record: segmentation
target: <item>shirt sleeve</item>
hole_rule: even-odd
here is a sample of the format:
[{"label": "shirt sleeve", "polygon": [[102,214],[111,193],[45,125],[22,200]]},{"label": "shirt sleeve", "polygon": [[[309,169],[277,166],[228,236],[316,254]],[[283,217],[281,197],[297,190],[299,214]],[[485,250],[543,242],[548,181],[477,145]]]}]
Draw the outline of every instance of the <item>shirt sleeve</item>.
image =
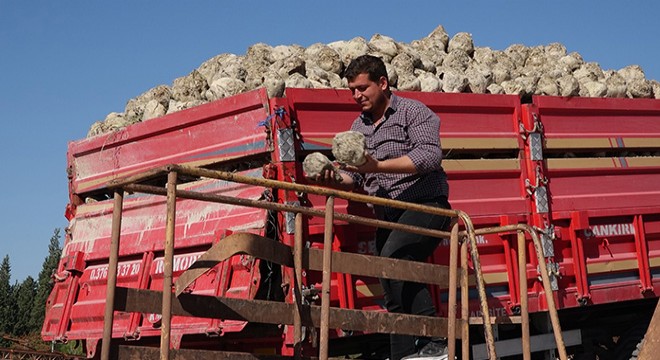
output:
[{"label": "shirt sleeve", "polygon": [[347,171],[345,170],[340,170],[341,172],[346,174],[352,178],[354,183],[354,189],[359,189],[364,187],[364,175],[360,173]]},{"label": "shirt sleeve", "polygon": [[441,169],[442,153],[439,136],[440,118],[427,107],[421,103],[411,107],[409,116],[408,135],[413,149],[406,155],[411,159],[417,170],[421,174],[430,172]]}]

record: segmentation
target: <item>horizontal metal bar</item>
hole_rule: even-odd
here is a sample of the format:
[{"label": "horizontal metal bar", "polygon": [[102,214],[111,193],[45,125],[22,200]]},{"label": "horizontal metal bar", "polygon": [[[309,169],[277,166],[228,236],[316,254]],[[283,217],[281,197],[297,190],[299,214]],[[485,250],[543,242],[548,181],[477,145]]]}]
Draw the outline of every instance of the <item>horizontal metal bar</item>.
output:
[{"label": "horizontal metal bar", "polygon": [[[170,360],[191,360],[214,359],[247,360],[276,360],[293,359],[293,357],[280,356],[276,355],[262,355],[238,352],[217,351],[193,349],[170,349]],[[141,360],[160,359],[160,352],[158,348],[142,346],[125,346],[123,345],[118,347],[118,359],[127,360]],[[314,359],[312,358],[304,358],[307,359]]]},{"label": "horizontal metal bar", "polygon": [[115,188],[122,187],[126,185],[134,183],[151,179],[160,176],[164,176],[168,172],[167,167],[163,166],[157,168],[142,172],[138,174],[130,176],[120,178],[109,181],[106,185],[110,188]]},{"label": "horizontal metal bar", "polygon": [[[188,294],[183,294],[172,299],[172,315],[229,320],[234,320],[272,324],[292,325],[295,305],[281,302],[258,300],[250,300]],[[372,311],[342,309],[331,307],[329,327],[339,329],[383,333],[392,333],[422,336],[447,336],[447,319],[443,318]],[[120,311],[146,313],[157,313],[161,312],[162,292],[158,291],[134,289],[117,286],[114,309]],[[321,324],[320,317],[321,306],[311,305],[302,305],[301,318],[303,326],[319,328]],[[457,320],[457,330],[462,324],[462,320]]]},{"label": "horizontal metal bar", "polygon": [[[522,342],[520,338],[497,341],[495,342],[496,350],[498,356],[507,356],[522,354]],[[530,347],[532,352],[557,349],[554,335],[551,333],[530,336]],[[565,346],[569,346],[580,345],[582,342],[580,329],[562,331],[563,338],[566,339]],[[472,345],[472,355],[474,360],[479,360],[488,359],[485,344]]]},{"label": "horizontal metal bar", "polygon": [[[521,316],[501,316],[499,317],[490,317],[491,324],[521,324]],[[483,325],[483,317],[469,317],[469,325]]]},{"label": "horizontal metal bar", "polygon": [[[238,254],[246,254],[292,268],[293,262],[292,248],[286,245],[268,238],[249,233],[236,233],[226,237],[214,245],[191,265],[175,282],[177,296],[184,292],[187,287],[197,278],[220,262]],[[332,272],[343,273],[432,284],[437,285],[443,289],[448,287],[448,266],[396,259],[392,259],[369,255],[340,252],[332,252]],[[306,269],[322,271],[322,250],[309,248],[303,249],[302,260],[302,267]],[[469,276],[469,285],[475,285],[474,275]]]},{"label": "horizontal metal bar", "polygon": [[[183,190],[177,190],[176,195],[181,198],[212,202],[224,203],[232,205],[261,208],[271,210],[297,213],[301,213],[308,216],[324,217],[326,211],[312,209],[312,208],[256,200],[239,198],[222,195],[201,193]],[[336,213],[334,218],[347,222],[376,227],[403,231],[440,238],[450,238],[450,233],[445,231],[441,231],[406,225],[341,213]],[[124,186],[124,190],[131,192],[139,192],[160,195],[166,195],[166,190],[160,187],[148,185],[141,185],[136,184]]]},{"label": "horizontal metal bar", "polygon": [[401,201],[382,198],[356,193],[337,190],[323,187],[299,184],[252,177],[230,172],[221,171],[178,165],[169,165],[166,169],[180,173],[195,176],[205,177],[253,185],[262,186],[326,196],[331,196],[344,199],[384,206],[406,209],[452,217],[458,217],[459,212],[455,210],[444,209]]}]

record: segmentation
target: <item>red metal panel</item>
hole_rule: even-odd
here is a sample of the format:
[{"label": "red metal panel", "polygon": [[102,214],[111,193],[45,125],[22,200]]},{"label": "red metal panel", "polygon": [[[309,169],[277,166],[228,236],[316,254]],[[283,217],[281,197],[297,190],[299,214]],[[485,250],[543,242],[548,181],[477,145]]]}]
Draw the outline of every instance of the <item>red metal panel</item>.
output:
[{"label": "red metal panel", "polygon": [[[69,339],[100,339],[102,333],[112,215],[112,200],[79,205],[75,218],[70,223],[70,239],[66,242],[63,252],[64,261],[85,255],[81,273],[74,272],[61,287],[58,282],[51,298],[51,305],[44,330],[44,337],[53,338],[64,335]],[[126,197],[124,204],[117,285],[136,288],[162,289],[163,262],[162,257],[165,237],[166,199],[161,196],[134,194]],[[177,213],[175,235],[174,278],[185,270],[224,233],[236,230],[263,233],[266,220],[266,210],[181,199],[177,203]],[[245,268],[244,259],[231,259],[231,266],[222,267],[199,279],[193,287],[194,292],[253,298],[259,278],[258,261],[250,260],[250,268]],[[144,313],[140,322],[140,314],[118,314],[114,318],[113,337],[160,336],[159,317]],[[261,187],[211,180],[201,180],[180,185],[181,189],[253,199],[258,199],[265,190]],[[175,318],[172,329],[173,339],[180,338],[184,334],[204,334],[218,328],[211,319]],[[240,331],[245,323],[229,322],[222,326],[223,332]],[[241,173],[258,178],[263,171],[259,168]],[[224,278],[231,279],[221,283]]]},{"label": "red metal panel", "polygon": [[125,176],[170,163],[197,165],[213,163],[244,156],[268,152],[267,135],[258,124],[268,116],[267,96],[264,88],[220,100],[133,125],[117,131],[70,143],[68,153],[68,158],[71,174],[71,192],[79,194],[100,188],[105,183],[113,178]]},{"label": "red metal panel", "polygon": [[[660,101],[647,99],[613,99],[534,97],[534,103],[542,123],[546,143],[547,173],[553,201],[552,206],[554,212],[637,207],[656,207],[660,200]],[[573,154],[571,158],[560,157],[565,153]]]},{"label": "red metal panel", "polygon": [[[210,244],[216,232],[222,230],[262,228],[265,222],[265,214],[263,210],[190,200],[177,200],[176,233],[177,247],[190,247]],[[166,201],[165,197],[136,194],[126,196],[124,204],[120,256],[128,256],[149,251],[161,251],[164,245],[165,209]],[[79,205],[76,217],[69,226],[73,239],[65,244],[64,252],[81,251],[86,254],[86,260],[107,259],[111,232],[112,200]],[[180,189],[213,193],[252,199],[258,199],[263,192],[263,188],[239,184],[206,180],[181,185]],[[244,173],[252,176],[260,176],[261,168]]]},{"label": "red metal panel", "polygon": [[657,151],[660,144],[660,101],[644,99],[613,99],[534,97],[533,104],[523,108],[523,117],[531,124],[532,119],[538,119],[542,125],[540,132],[544,138],[543,159],[535,165],[540,169],[541,180],[546,180],[550,213],[541,213],[534,207],[536,226],[543,227],[553,224],[556,228],[557,239],[551,239],[556,254],[552,260],[559,264],[559,279],[558,306],[562,308],[644,298],[652,287],[650,274],[655,268],[647,250],[653,237],[645,221],[660,213],[660,157]]},{"label": "red metal panel", "polygon": [[[478,153],[480,158],[485,153],[504,153],[506,158],[480,159],[447,159],[442,162],[448,174],[450,183],[450,200],[455,207],[466,211],[475,217],[484,216],[497,217],[501,214],[524,215],[529,211],[522,183],[526,177],[518,154],[523,145],[518,134],[520,104],[519,97],[500,95],[396,92],[402,96],[419,100],[433,110],[441,119],[440,137],[445,154],[460,153]],[[360,108],[354,103],[349,90],[287,89],[287,99],[302,136],[302,148],[307,151],[330,150],[334,134],[347,130],[360,113]]]}]

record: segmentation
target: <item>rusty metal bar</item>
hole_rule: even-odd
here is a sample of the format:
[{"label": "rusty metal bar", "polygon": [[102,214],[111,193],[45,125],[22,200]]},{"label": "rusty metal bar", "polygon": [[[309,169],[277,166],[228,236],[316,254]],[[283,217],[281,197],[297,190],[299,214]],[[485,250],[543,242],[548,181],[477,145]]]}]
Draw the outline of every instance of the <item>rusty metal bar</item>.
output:
[{"label": "rusty metal bar", "polygon": [[460,250],[461,266],[462,270],[461,277],[461,312],[462,324],[461,328],[462,350],[462,360],[470,360],[469,351],[470,350],[469,343],[469,297],[468,274],[468,246],[467,242],[463,237]]},{"label": "rusty metal bar", "polygon": [[638,360],[654,360],[660,352],[660,300],[656,306],[649,325],[644,337],[643,343],[638,356]]},{"label": "rusty metal bar", "polygon": [[456,345],[456,316],[457,296],[458,250],[459,243],[458,240],[459,226],[457,222],[452,228],[450,240],[449,265],[449,275],[448,298],[448,333],[447,337],[448,341],[448,359],[455,359]]},{"label": "rusty metal bar", "polygon": [[520,300],[521,328],[522,334],[522,348],[523,360],[530,360],[531,357],[529,323],[528,300],[527,273],[526,268],[526,257],[525,236],[524,232],[520,231],[517,234],[518,260]]},{"label": "rusty metal bar", "polygon": [[[535,231],[532,228],[525,224],[514,224],[510,225],[501,226],[476,229],[474,231],[475,235],[481,235],[497,233],[502,233],[523,231],[530,233]],[[466,231],[462,231],[460,235],[466,235]]]},{"label": "rusty metal bar", "polygon": [[[292,205],[274,203],[256,200],[237,198],[228,196],[213,194],[201,194],[196,192],[178,189],[177,192],[177,197],[181,198],[212,202],[224,203],[234,205],[259,208],[277,211],[297,213],[301,213],[308,216],[325,217],[325,211]],[[448,232],[428,229],[368,218],[347,214],[335,213],[335,219],[357,224],[390,229],[409,232],[422,235],[443,238],[450,238],[450,233]],[[166,195],[166,190],[156,186],[144,185],[128,185],[124,187],[127,191],[138,192],[160,195]],[[426,212],[427,209],[439,209],[434,207],[419,205],[424,208],[414,210]]]},{"label": "rusty metal bar", "polygon": [[[525,227],[525,225],[513,225],[502,227],[475,230],[468,215],[459,211],[434,208],[421,205],[345,192],[337,190],[250,177],[238,174],[176,165],[165,166],[165,170],[174,171],[194,176],[203,176],[228,181],[232,181],[260,186],[275,187],[295,191],[335,197],[374,204],[455,217],[459,217],[465,225],[466,230],[459,233],[470,240],[470,251],[476,276],[482,314],[484,324],[491,324],[477,247],[476,242],[476,234],[513,231],[519,230],[520,226]],[[246,199],[239,199],[223,196],[181,191],[180,197],[205,201],[221,202],[236,205],[263,208],[280,211],[286,211],[313,216],[324,216],[325,212],[306,208],[297,208],[287,205],[268,203]],[[410,232],[430,236],[446,238],[451,236],[446,232],[423,229],[345,214],[336,214],[336,218],[347,222]],[[556,309],[551,290],[543,280],[549,305],[551,318],[560,354],[565,351],[556,313]],[[157,194],[164,194],[161,188],[142,185],[126,185],[125,189],[129,191],[136,191]],[[496,358],[491,326],[485,326],[485,332],[490,358]],[[530,229],[523,229],[531,234],[537,253],[539,252],[539,244],[538,236]],[[116,180],[114,184],[127,183],[127,181],[120,182]],[[461,277],[462,282],[467,273]],[[541,268],[545,268],[544,262]]]},{"label": "rusty metal bar", "polygon": [[101,355],[101,360],[109,360],[110,356],[110,348],[112,337],[112,332],[114,316],[114,309],[115,291],[117,279],[117,274],[121,228],[124,191],[117,188],[114,192],[114,201],[111,236],[111,241],[109,255],[108,273],[106,289],[106,300],[104,314],[104,322]]},{"label": "rusty metal bar", "polygon": [[[244,321],[271,324],[292,325],[295,304],[262,300],[251,300],[191,294],[184,294],[172,298],[172,316],[182,316]],[[396,333],[421,336],[446,336],[448,323],[446,318],[413,315],[364,310],[341,309],[330,307],[329,327],[333,328],[360,331],[384,333]],[[117,287],[117,294],[115,298],[115,307],[117,311],[149,313],[154,313],[160,311],[162,304],[162,293],[158,291],[120,287]],[[303,305],[303,315],[301,319],[304,326],[320,328],[321,324],[321,306],[313,305]],[[464,321],[458,321],[456,326],[462,326]]]},{"label": "rusty metal bar", "polygon": [[[170,352],[173,360],[188,360],[211,359],[244,360],[280,360],[291,359],[291,357],[276,355],[260,355],[247,353],[193,349],[174,349]],[[142,360],[157,359],[159,354],[158,349],[146,346],[132,346],[122,345],[118,347],[118,359],[127,360]]]},{"label": "rusty metal bar", "polygon": [[[57,352],[37,351],[29,348],[26,350],[22,349],[6,348],[0,348],[0,359],[27,360],[77,360],[81,359],[77,356]],[[3,337],[11,341],[13,340],[7,337],[8,336],[3,336]],[[24,346],[21,341],[20,346]]]},{"label": "rusty metal bar", "polygon": [[[547,267],[544,260],[540,260],[539,263],[544,290],[548,305],[548,309],[551,320],[554,335],[560,359],[564,360],[568,359],[564,343],[553,293],[548,274]],[[544,259],[543,248],[537,233],[533,228],[525,224],[518,224],[499,227],[484,228],[473,232],[479,235],[485,234],[502,232],[521,231],[529,233],[536,251],[538,259]],[[526,273],[523,275],[522,271],[527,268],[519,266],[521,281],[521,311],[528,318],[528,311],[522,311],[523,299],[527,306]],[[526,331],[529,337],[529,320],[527,319],[524,323],[521,315],[521,320],[523,328],[523,339]],[[526,264],[526,259],[521,260],[519,257],[519,265],[521,261]],[[525,287],[524,292],[522,286],[524,285]],[[523,244],[523,251],[525,249]],[[522,281],[523,276],[525,280]]]},{"label": "rusty metal bar", "polygon": [[[500,227],[486,228],[475,231],[476,234],[482,234],[513,231],[523,231],[529,233],[531,237],[539,263],[544,292],[547,302],[548,310],[553,328],[553,332],[560,360],[567,360],[567,355],[559,321],[559,319],[546,264],[544,259],[543,248],[541,241],[536,231],[528,225],[524,224],[517,224]],[[526,289],[523,290],[522,286],[527,286],[526,281],[526,272],[523,276],[523,270],[526,267],[519,267],[521,282],[521,309],[524,300],[527,304],[527,293]],[[523,331],[529,331],[529,319],[526,326],[523,322]],[[519,263],[526,263],[526,259],[519,259]],[[528,315],[528,310],[521,313]],[[521,315],[521,322],[524,321]],[[525,248],[523,244],[523,252]],[[524,276],[525,281],[522,280]],[[519,237],[518,241],[521,241]]]},{"label": "rusty metal bar", "polygon": [[332,264],[332,248],[334,235],[333,230],[334,216],[334,197],[330,196],[326,199],[324,232],[323,265],[322,273],[321,316],[320,339],[320,345],[319,356],[321,360],[327,360],[328,356],[329,330],[330,289],[332,273],[331,274]]},{"label": "rusty metal bar", "polygon": [[[343,191],[316,186],[306,185],[252,177],[230,172],[218,171],[179,165],[170,165],[166,168],[180,173],[195,176],[206,177],[258,186],[271,187],[292,191],[309,193],[324,196],[332,196],[332,197],[372,204],[416,211],[445,216],[458,217],[459,211],[426,206],[407,202],[376,197],[367,195]],[[448,233],[446,237],[450,237]]]},{"label": "rusty metal bar", "polygon": [[303,244],[303,216],[301,213],[297,213],[295,217],[294,248],[294,270],[295,278],[293,291],[295,307],[294,312],[294,355],[295,359],[300,359],[302,356],[302,323],[301,319],[302,305],[302,281],[303,273],[302,266]]},{"label": "rusty metal bar", "polygon": [[474,228],[471,220],[467,214],[459,210],[459,216],[463,221],[468,237],[470,244],[470,250],[476,281],[476,286],[479,294],[480,306],[484,323],[484,331],[486,340],[486,344],[488,351],[490,360],[496,360],[497,358],[495,347],[495,343],[489,311],[488,312],[487,296],[485,290],[485,284],[482,273]]},{"label": "rusty metal bar", "polygon": [[534,245],[538,260],[545,295],[548,307],[548,311],[550,316],[557,348],[560,360],[566,360],[568,359],[562,335],[557,311],[551,284],[550,281],[543,251],[543,247],[539,238],[535,231],[531,231],[533,245]]},{"label": "rusty metal bar", "polygon": [[137,182],[148,180],[168,173],[168,169],[165,165],[157,168],[145,171],[138,174],[124,177],[112,180],[107,183],[108,188],[122,188],[123,186]]},{"label": "rusty metal bar", "polygon": [[[521,324],[521,316],[497,316],[495,317],[491,317],[491,324]],[[483,319],[479,317],[473,317],[469,319],[469,325],[483,325]]]},{"label": "rusty metal bar", "polygon": [[[280,242],[258,235],[250,233],[235,233],[224,238],[209,249],[194,263],[178,277],[176,284],[176,296],[180,296],[194,280],[219,263],[237,254],[246,254],[289,267],[295,267],[290,247]],[[357,275],[433,284],[448,289],[448,266],[430,264],[421,262],[386,258],[370,255],[341,252],[332,252],[332,272],[342,272]],[[302,268],[318,271],[323,271],[323,250],[311,248],[302,248]],[[473,277],[468,276],[469,284],[474,284]]]},{"label": "rusty metal bar", "polygon": [[171,320],[172,314],[172,296],[174,244],[175,221],[176,213],[176,199],[177,173],[173,171],[168,173],[167,192],[166,240],[165,238],[164,261],[163,285],[162,300],[162,323],[161,327],[160,356],[161,360],[169,360]]}]

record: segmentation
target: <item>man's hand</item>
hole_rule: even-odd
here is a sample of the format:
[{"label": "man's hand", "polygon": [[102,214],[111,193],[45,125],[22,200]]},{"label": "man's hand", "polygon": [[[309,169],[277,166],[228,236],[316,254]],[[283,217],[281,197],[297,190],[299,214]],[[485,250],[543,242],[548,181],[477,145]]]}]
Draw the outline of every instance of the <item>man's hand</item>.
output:
[{"label": "man's hand", "polygon": [[354,182],[352,178],[348,175],[330,168],[326,168],[321,171],[317,176],[313,177],[306,177],[309,181],[317,185],[334,188],[340,190],[349,191],[353,190],[354,186]]},{"label": "man's hand", "polygon": [[365,156],[366,162],[359,166],[346,165],[342,168],[348,171],[362,173],[373,173],[380,172],[379,169],[380,162],[372,156],[366,152]]}]

